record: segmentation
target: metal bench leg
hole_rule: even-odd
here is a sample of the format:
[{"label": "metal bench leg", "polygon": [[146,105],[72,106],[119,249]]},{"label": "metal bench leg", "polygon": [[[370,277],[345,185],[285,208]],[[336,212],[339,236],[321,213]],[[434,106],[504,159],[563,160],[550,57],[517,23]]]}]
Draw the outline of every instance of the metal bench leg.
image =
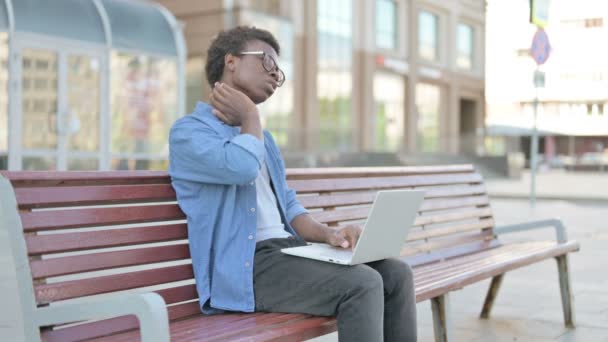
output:
[{"label": "metal bench leg", "polygon": [[575,317],[573,308],[574,300],[572,293],[570,278],[569,273],[569,265],[567,255],[563,255],[555,258],[557,262],[558,271],[559,275],[559,279],[563,309],[564,321],[566,327],[571,328],[575,328]]},{"label": "metal bench leg", "polygon": [[489,318],[490,313],[495,299],[502,282],[504,273],[492,278],[490,286],[487,293],[486,298],[479,318],[485,319]]},{"label": "metal bench leg", "polygon": [[444,295],[437,297],[431,299],[433,319],[435,342],[447,342],[452,340],[451,335],[451,323],[450,314],[449,293],[444,294]]}]

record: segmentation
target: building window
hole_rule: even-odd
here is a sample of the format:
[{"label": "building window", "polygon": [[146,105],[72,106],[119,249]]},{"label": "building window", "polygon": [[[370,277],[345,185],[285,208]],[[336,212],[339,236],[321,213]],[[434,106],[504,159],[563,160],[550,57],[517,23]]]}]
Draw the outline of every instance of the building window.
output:
[{"label": "building window", "polygon": [[317,87],[319,106],[319,140],[321,148],[329,148],[333,150],[346,151],[354,150],[352,126],[352,97],[352,2],[348,0],[318,0],[318,64]]},{"label": "building window", "polygon": [[397,49],[397,5],[395,1],[391,0],[376,0],[376,15],[375,19],[376,33],[376,46],[379,48],[389,50],[393,50]]},{"label": "building window", "polygon": [[418,28],[418,32],[419,54],[421,58],[430,61],[438,61],[439,57],[438,48],[438,43],[439,39],[438,32],[439,19],[437,15],[427,11],[422,11],[419,13]]},{"label": "building window", "polygon": [[440,103],[440,90],[439,86],[430,84],[420,83],[416,85],[416,104],[418,116],[417,123],[418,131],[417,142],[419,152],[438,152],[440,147],[439,142],[439,133]]},{"label": "building window", "polygon": [[281,51],[277,63],[286,75],[286,79],[283,85],[277,89],[276,93],[266,101],[259,105],[259,109],[262,114],[262,122],[265,128],[271,132],[278,146],[287,149],[292,133],[302,131],[291,128],[291,120],[294,109],[294,82],[293,78],[294,72],[294,28],[292,22],[283,18],[256,12],[244,12],[241,18],[241,22],[246,25],[250,25],[267,30],[275,36],[280,44]]},{"label": "building window", "polygon": [[397,152],[402,145],[404,125],[404,104],[405,85],[403,76],[386,72],[375,72],[373,84],[375,110],[374,121],[374,151]]},{"label": "building window", "polygon": [[470,70],[473,69],[474,38],[474,31],[472,26],[465,24],[459,23],[457,29],[457,58],[456,63],[458,68]]}]

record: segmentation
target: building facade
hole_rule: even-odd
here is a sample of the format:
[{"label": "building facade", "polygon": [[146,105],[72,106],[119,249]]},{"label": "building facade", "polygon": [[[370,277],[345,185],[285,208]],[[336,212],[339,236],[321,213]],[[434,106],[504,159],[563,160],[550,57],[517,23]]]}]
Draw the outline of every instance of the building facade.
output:
[{"label": "building facade", "polygon": [[498,0],[490,0],[488,4],[488,36],[487,99],[488,105],[487,130],[489,137],[487,151],[498,154],[521,150],[529,155],[530,136],[534,120],[534,97],[538,94],[537,126],[541,136],[539,151],[547,164],[557,166],[580,166],[598,164],[608,165],[608,72],[606,61],[608,57],[608,47],[602,43],[608,39],[608,3],[603,1],[583,0],[579,1],[553,0],[549,9],[549,18],[546,30],[552,49],[547,62],[538,68],[545,74],[544,86],[536,91],[533,84],[533,73],[537,67],[530,55],[530,46],[536,28],[528,22],[529,2],[524,0],[506,2]]},{"label": "building facade", "polygon": [[309,1],[289,0],[157,0],[182,21],[189,54],[187,65],[187,109],[192,110],[196,101],[208,99],[210,91],[204,73],[205,55],[211,40],[218,31],[241,25],[250,25],[269,30],[278,38],[281,48],[279,63],[288,80],[267,103],[261,105],[266,127],[272,131],[287,157],[291,155],[326,158],[339,154],[383,153],[401,155],[424,153],[477,154],[483,147],[483,128],[485,112],[485,0],[313,0]]}]

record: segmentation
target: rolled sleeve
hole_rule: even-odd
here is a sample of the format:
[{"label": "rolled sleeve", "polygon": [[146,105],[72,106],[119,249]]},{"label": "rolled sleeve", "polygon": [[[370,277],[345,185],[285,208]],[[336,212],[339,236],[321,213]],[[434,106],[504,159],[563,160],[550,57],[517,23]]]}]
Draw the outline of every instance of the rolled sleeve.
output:
[{"label": "rolled sleeve", "polygon": [[241,134],[232,139],[232,143],[242,148],[256,158],[258,162],[260,169],[263,164],[264,160],[265,152],[264,144],[259,139],[254,136],[250,134]]},{"label": "rolled sleeve", "polygon": [[288,222],[292,222],[298,215],[309,213],[300,203],[297,199],[295,191],[292,189],[287,189],[287,199],[286,214]]}]

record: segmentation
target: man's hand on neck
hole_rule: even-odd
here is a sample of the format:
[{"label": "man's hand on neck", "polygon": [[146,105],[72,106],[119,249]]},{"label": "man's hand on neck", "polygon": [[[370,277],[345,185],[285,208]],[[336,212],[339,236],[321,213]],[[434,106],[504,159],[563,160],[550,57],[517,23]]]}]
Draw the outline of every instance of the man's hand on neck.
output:
[{"label": "man's hand on neck", "polygon": [[256,105],[249,97],[242,92],[232,87],[225,83],[216,82],[210,97],[210,102],[213,108],[213,112],[216,117],[225,123],[232,126],[241,126],[241,133],[253,135],[262,141],[262,131],[259,113]]}]

